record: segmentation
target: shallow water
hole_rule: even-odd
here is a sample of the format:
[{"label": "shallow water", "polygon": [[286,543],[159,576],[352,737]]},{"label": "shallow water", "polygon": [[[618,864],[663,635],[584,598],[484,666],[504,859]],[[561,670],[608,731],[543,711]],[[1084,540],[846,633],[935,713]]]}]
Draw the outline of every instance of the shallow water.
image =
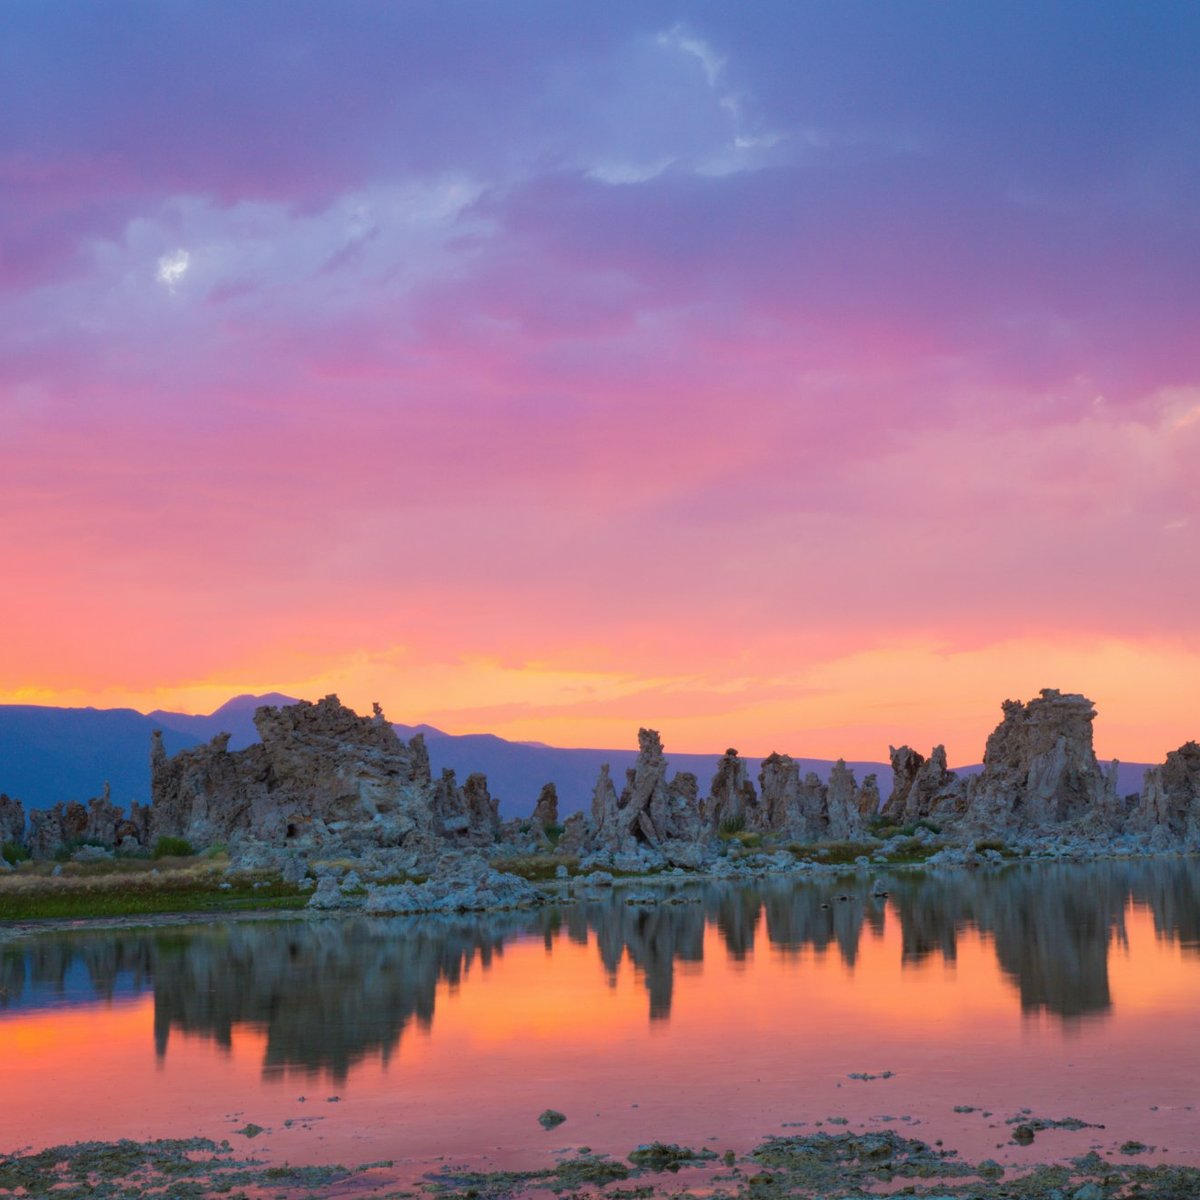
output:
[{"label": "shallow water", "polygon": [[[625,904],[622,890],[601,901],[481,918],[328,919],[44,934],[0,946],[0,1152],[78,1140],[234,1134],[250,1121],[267,1129],[252,1148],[267,1159],[300,1162],[395,1160],[412,1175],[444,1159],[485,1167],[540,1166],[568,1145],[617,1154],[654,1139],[745,1151],[770,1132],[886,1126],[981,1157],[1016,1163],[1044,1161],[1136,1139],[1159,1148],[1151,1157],[1199,1165],[1200,861],[1166,860],[892,876],[886,900],[868,897],[868,880],[683,886],[691,903],[642,907]],[[1045,1118],[1078,1117],[1106,1128],[1040,1132],[1033,1147],[1014,1147],[1006,1121],[1025,1108]],[[567,1113],[567,1123],[545,1133],[535,1119],[547,1106]]]}]

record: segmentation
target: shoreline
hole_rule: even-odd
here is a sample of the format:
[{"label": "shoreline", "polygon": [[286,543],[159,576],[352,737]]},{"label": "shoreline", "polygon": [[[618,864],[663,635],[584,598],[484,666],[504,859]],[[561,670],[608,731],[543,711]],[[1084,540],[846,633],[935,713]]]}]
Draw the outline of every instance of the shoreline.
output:
[{"label": "shoreline", "polygon": [[[0,1195],[49,1194],[53,1185],[74,1184],[87,1194],[136,1195],[169,1194],[172,1186],[203,1197],[229,1194],[233,1187],[262,1188],[277,1196],[329,1195],[468,1200],[517,1200],[563,1194],[646,1200],[660,1196],[730,1200],[815,1200],[906,1194],[941,1200],[998,1200],[1002,1197],[1049,1200],[1106,1200],[1131,1194],[1154,1200],[1189,1200],[1200,1193],[1200,1167],[1181,1163],[1168,1152],[1074,1118],[1046,1118],[1025,1110],[1002,1121],[1012,1137],[986,1157],[962,1155],[934,1132],[914,1137],[909,1116],[847,1125],[839,1120],[784,1122],[776,1133],[756,1135],[747,1149],[736,1150],[720,1137],[699,1137],[682,1143],[648,1139],[624,1151],[597,1152],[587,1145],[509,1148],[503,1167],[485,1150],[449,1161],[432,1146],[428,1153],[357,1163],[277,1161],[270,1148],[274,1130],[248,1122],[221,1140],[206,1136],[100,1142],[84,1140],[41,1148],[0,1148]],[[1021,1153],[1056,1130],[1104,1132],[1083,1145],[1060,1145],[1058,1154]],[[564,1115],[547,1110],[538,1120],[550,1134]]]},{"label": "shoreline", "polygon": [[[278,907],[252,907],[217,910],[207,907],[183,908],[177,910],[0,919],[0,945],[45,934],[273,921],[302,922],[356,917],[395,918],[479,917],[539,909],[549,905],[570,906],[624,893],[625,904],[649,907],[694,902],[681,893],[691,885],[747,884],[766,881],[823,882],[841,879],[869,882],[868,898],[881,899],[889,895],[885,885],[887,875],[952,876],[961,872],[995,872],[1042,865],[1078,865],[1103,862],[1200,860],[1200,853],[1180,851],[1121,851],[1106,853],[1044,853],[982,861],[831,863],[812,862],[735,871],[668,869],[639,874],[609,874],[601,870],[542,880],[519,892],[515,902],[455,905],[453,886],[447,894],[451,902],[419,907],[371,903],[373,896],[398,889],[355,884],[346,895],[339,883],[335,902]],[[434,879],[400,886],[412,893],[438,881]],[[483,859],[471,858],[467,861],[498,875]],[[341,873],[343,879],[356,870],[352,861]],[[99,878],[118,881],[123,877],[116,872]],[[0,876],[0,903],[4,893],[4,879]],[[519,875],[511,875],[513,882],[526,883]],[[456,882],[454,875],[442,885]]]}]

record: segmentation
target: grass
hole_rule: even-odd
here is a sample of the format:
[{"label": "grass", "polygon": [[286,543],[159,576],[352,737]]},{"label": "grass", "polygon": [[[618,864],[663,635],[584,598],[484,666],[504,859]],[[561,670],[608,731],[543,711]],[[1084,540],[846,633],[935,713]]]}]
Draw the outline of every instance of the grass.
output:
[{"label": "grass", "polygon": [[167,857],[192,857],[195,852],[190,843],[183,837],[163,836],[158,838],[153,849],[153,858],[157,860]]},{"label": "grass", "polygon": [[216,859],[164,858],[154,862],[133,859],[91,864],[65,864],[60,875],[53,875],[53,864],[27,864],[0,878],[0,921],[47,919],[78,919],[195,912],[224,912],[302,908],[310,894],[263,873],[224,876],[224,863]]}]

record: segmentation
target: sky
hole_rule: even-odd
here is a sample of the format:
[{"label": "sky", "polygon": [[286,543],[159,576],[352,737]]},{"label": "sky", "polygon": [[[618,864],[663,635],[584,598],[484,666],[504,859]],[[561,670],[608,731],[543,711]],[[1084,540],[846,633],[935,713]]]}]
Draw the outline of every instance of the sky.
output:
[{"label": "sky", "polygon": [[881,759],[889,744],[946,745],[952,761],[977,761],[1003,701],[1054,686],[1095,700],[1099,752],[1149,762],[1200,733],[1200,14],[1194,3],[659,2],[298,2],[9,0],[0,7],[0,702],[210,710],[240,691],[340,696],[363,712],[377,699],[394,720],[562,745],[633,746],[639,725],[661,729],[667,749]]}]

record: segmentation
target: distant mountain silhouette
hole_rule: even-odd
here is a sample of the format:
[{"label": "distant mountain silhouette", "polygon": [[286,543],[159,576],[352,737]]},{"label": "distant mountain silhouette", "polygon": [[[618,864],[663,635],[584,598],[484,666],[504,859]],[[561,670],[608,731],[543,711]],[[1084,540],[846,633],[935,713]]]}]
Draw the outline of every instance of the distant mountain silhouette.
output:
[{"label": "distant mountain silhouette", "polygon": [[0,705],[0,791],[22,800],[28,808],[48,807],[59,801],[85,801],[100,794],[106,781],[111,785],[113,802],[126,806],[134,800],[149,801],[149,761],[152,731],[164,727],[164,746],[171,753],[196,744],[201,739],[167,727],[132,709],[65,708]]},{"label": "distant mountain silhouette", "polygon": [[231,737],[229,745],[231,750],[243,749],[259,740],[253,721],[254,711],[262,705],[281,706],[295,704],[297,699],[278,693],[270,693],[260,696],[244,694],[232,698],[209,715],[191,715],[159,710],[152,711],[147,716],[165,730],[171,730],[191,736],[200,741],[208,741],[221,733],[229,733]]},{"label": "distant mountain silhouette", "polygon": [[[241,749],[258,740],[252,717],[258,706],[295,704],[294,698],[274,693],[236,696],[207,716],[157,710],[145,715],[130,709],[75,709],[34,706],[0,706],[0,791],[22,800],[28,808],[47,807],[59,801],[84,800],[100,794],[106,780],[111,784],[114,802],[149,801],[149,754],[152,730],[161,729],[169,753],[210,740],[219,733],[230,733],[230,749]],[[397,732],[406,739],[419,732],[425,736],[435,777],[446,767],[455,770],[460,783],[472,772],[483,771],[505,818],[530,815],[542,784],[555,782],[563,815],[589,807],[600,765],[609,763],[618,791],[636,759],[636,730],[631,728],[630,749],[562,749],[535,742],[511,742],[491,734],[450,735],[427,724],[396,726]],[[701,794],[707,793],[720,751],[705,755],[669,753],[670,772],[689,771],[697,775]],[[867,773],[876,773],[881,794],[886,798],[891,788],[891,771],[888,763],[849,761],[860,783]],[[1122,764],[1117,787],[1121,795],[1140,791],[1145,764]],[[814,771],[826,781],[833,761],[799,758],[801,772]],[[761,759],[746,758],[747,770],[756,784]],[[957,768],[964,774],[976,774],[980,765]]]}]

